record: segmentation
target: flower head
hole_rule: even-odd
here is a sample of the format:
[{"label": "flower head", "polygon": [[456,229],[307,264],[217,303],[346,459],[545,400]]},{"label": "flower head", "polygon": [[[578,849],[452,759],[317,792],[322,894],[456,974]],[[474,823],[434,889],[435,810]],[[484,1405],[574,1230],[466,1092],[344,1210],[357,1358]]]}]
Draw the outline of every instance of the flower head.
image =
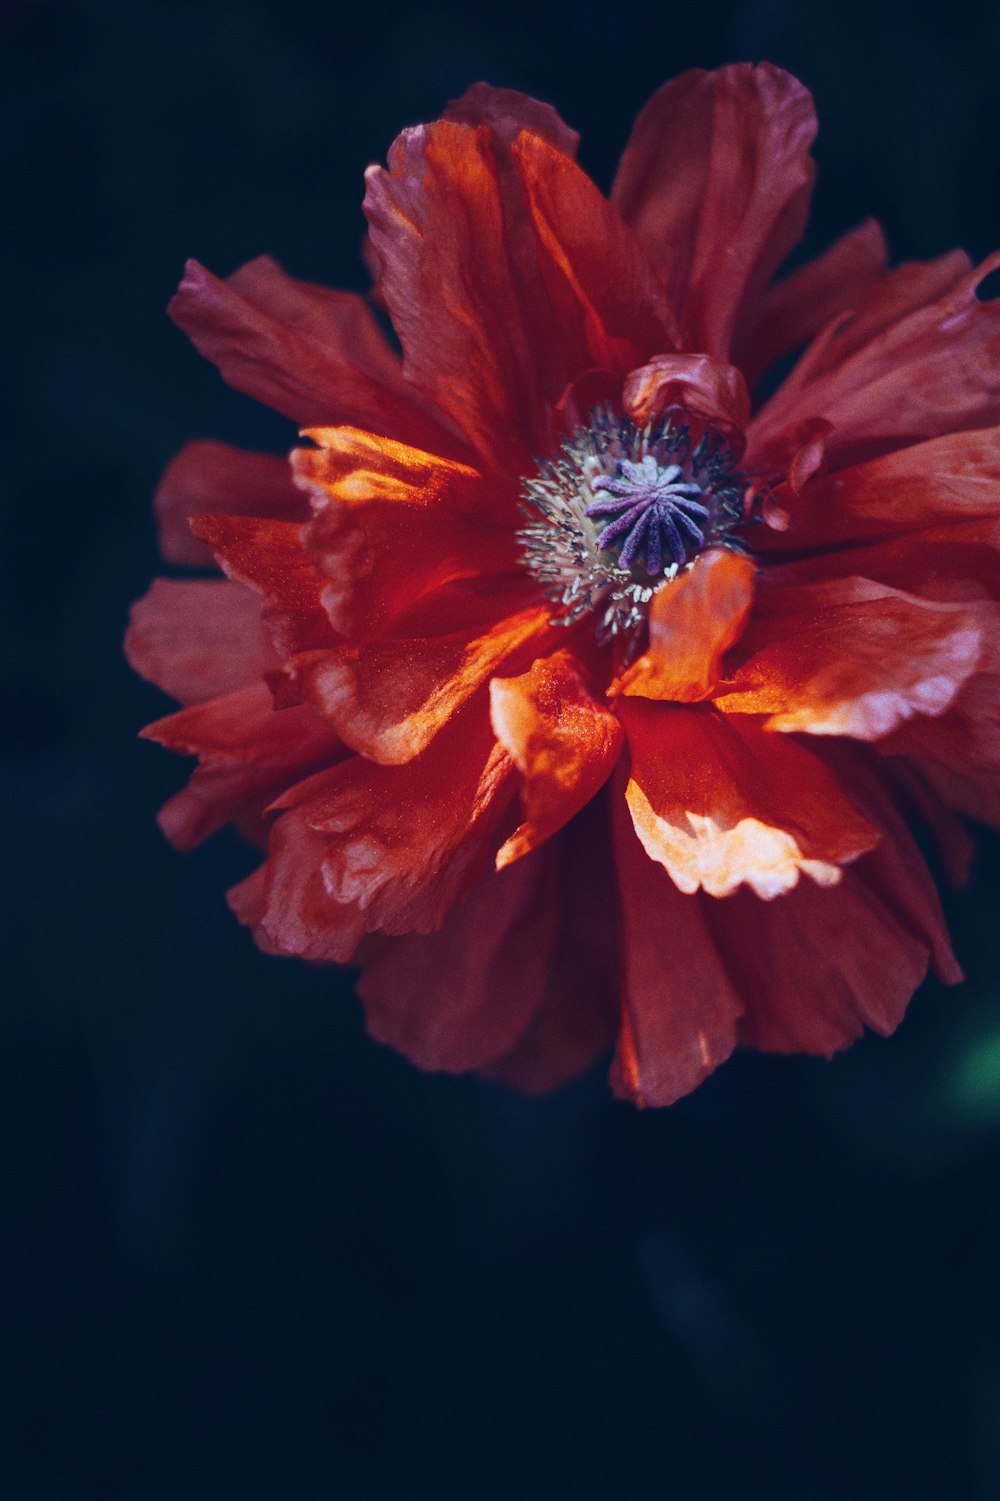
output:
[{"label": "flower head", "polygon": [[[264,861],[230,899],[266,951],[360,965],[370,1031],[427,1067],[478,1071],[547,1089],[613,1046],[613,1087],[639,1103],[668,1103],[692,1088],[739,1044],[830,1054],[869,1028],[892,1032],[928,966],[958,979],[935,891],[907,822],[927,821],[956,877],[968,858],[962,814],[1000,823],[1000,574],[1000,308],[975,296],[982,276],[961,253],[888,271],[882,233],[869,221],[784,280],[771,280],[802,232],[812,181],[813,108],[805,88],[778,68],[740,65],[669,82],[640,115],[608,201],[574,163],[576,137],[548,107],[477,84],[435,124],[405,131],[367,181],[371,264],[404,353],[397,359],[363,298],[296,282],[265,258],[220,281],[192,262],[171,313],[231,384],[291,417],[303,433],[289,463],[201,442],[182,451],[156,496],[165,555],[176,564],[219,564],[225,578],[159,581],[135,608],[127,645],[134,665],[185,704],[144,733],[201,763],[160,821],[181,848],[232,820],[263,847]],[[756,403],[751,394],[780,357],[801,353],[776,394]]]}]

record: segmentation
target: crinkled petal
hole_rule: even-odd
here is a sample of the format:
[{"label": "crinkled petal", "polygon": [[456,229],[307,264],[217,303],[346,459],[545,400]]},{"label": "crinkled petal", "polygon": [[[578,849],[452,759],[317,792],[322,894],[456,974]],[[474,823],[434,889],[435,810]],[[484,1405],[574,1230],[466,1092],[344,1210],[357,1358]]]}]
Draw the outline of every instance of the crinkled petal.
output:
[{"label": "crinkled petal", "polygon": [[639,116],[621,162],[611,199],[636,231],[663,280],[680,323],[683,347],[728,359],[742,317],[756,318],[757,302],[771,276],[802,235],[814,173],[810,150],[817,127],[809,92],[790,75],[767,63],[754,67],[742,63],[711,72],[691,70],[661,88]]},{"label": "crinkled petal", "polygon": [[261,682],[176,713],[145,728],[141,736],[181,753],[198,756],[199,764],[186,788],[167,803],[158,819],[167,837],[179,848],[189,849],[226,823],[260,810],[289,785],[338,760],[345,753],[333,733],[313,711],[304,706],[276,713],[267,685]]},{"label": "crinkled petal", "polygon": [[876,221],[870,218],[842,236],[822,254],[779,282],[764,294],[756,320],[747,330],[734,357],[751,386],[785,354],[802,347],[834,317],[855,308],[887,266],[888,251],[883,231]]},{"label": "crinkled petal", "polygon": [[610,1080],[615,1093],[640,1105],[669,1105],[692,1090],[732,1052],[737,1040],[737,1024],[743,1009],[743,1000],[721,961],[698,898],[682,893],[662,868],[648,858],[619,797],[613,800],[612,832],[619,903],[621,1024]]},{"label": "crinkled petal", "polygon": [[318,448],[297,450],[292,457],[297,481],[311,498],[314,516],[303,537],[307,548],[324,580],[323,603],[335,630],[356,641],[386,635],[407,612],[453,584],[511,573],[517,566],[517,550],[512,523],[514,498],[505,492],[494,498],[484,478],[465,466],[349,428],[311,430]]},{"label": "crinkled petal", "polygon": [[552,964],[559,920],[558,865],[542,850],[509,871],[488,873],[447,915],[440,930],[427,935],[411,935],[381,942],[358,984],[370,1034],[400,1051],[422,1068],[458,1072],[483,1067],[511,1049],[543,999]]},{"label": "crinkled petal", "polygon": [[636,832],[651,860],[661,863],[683,893],[703,889],[712,896],[727,896],[745,883],[767,901],[794,888],[802,872],[824,887],[840,880],[840,867],[874,845],[879,834],[844,792],[821,758],[800,744],[764,731],[755,720],[743,715],[721,715],[709,706],[678,706],[625,697],[619,705],[631,756],[631,775],[625,794]]},{"label": "crinkled petal", "polygon": [[435,932],[451,907],[464,896],[491,861],[497,829],[515,792],[511,761],[495,743],[484,714],[460,715],[421,757],[399,767],[380,766],[356,756],[290,790],[272,805],[275,822],[270,836],[262,896],[254,926],[274,950],[320,959],[347,960],[365,933]]},{"label": "crinkled petal", "polygon": [[303,527],[294,523],[240,516],[202,515],[192,521],[193,533],[210,546],[226,575],[263,596],[262,616],[272,634],[277,649],[284,654],[320,648],[337,640],[322,603],[324,581],[302,543]]},{"label": "crinkled petal", "polygon": [[147,594],[132,607],[124,648],[132,668],[182,703],[189,704],[228,693],[274,669],[280,661],[262,624],[260,600],[252,591],[228,580],[155,580]]},{"label": "crinkled petal", "polygon": [[308,504],[295,486],[287,458],[242,451],[220,442],[202,441],[187,444],[165,470],[154,497],[154,509],[158,520],[160,548],[168,562],[201,567],[214,561],[211,550],[191,534],[190,518],[203,512],[260,516],[295,522],[308,520]]},{"label": "crinkled petal", "polygon": [[[757,468],[782,467],[790,453],[803,420],[820,417],[834,425],[826,447],[830,470],[848,467],[907,444],[963,430],[986,427],[1000,422],[1000,299],[981,303],[975,288],[1000,262],[998,254],[970,272],[964,257],[949,257],[900,287],[891,272],[875,286],[854,317],[836,322],[815,340],[788,379],[752,420],[748,434],[748,463]],[[910,306],[917,295],[930,298]]]},{"label": "crinkled petal", "polygon": [[647,650],[622,673],[610,691],[624,695],[691,703],[712,695],[718,683],[723,656],[741,635],[753,602],[755,567],[749,558],[723,549],[711,549],[700,555],[693,566],[660,588],[651,601],[649,616],[649,644]]},{"label": "crinkled petal", "polygon": [[214,362],[227,383],[291,418],[300,427],[352,423],[409,443],[451,452],[456,442],[441,420],[424,407],[418,395],[406,386],[398,360],[385,341],[362,297],[293,280],[266,256],[249,263],[225,281],[214,276],[196,261],[189,261],[180,287],[169,307],[170,315],[205,357]]},{"label": "crinkled petal", "polygon": [[758,607],[740,643],[741,665],[731,678],[731,688],[715,700],[726,713],[768,714],[768,729],[877,740],[913,716],[938,716],[948,708],[962,684],[975,672],[981,655],[989,605],[931,601],[863,578],[846,578],[825,583],[761,587]]},{"label": "crinkled petal", "polygon": [[615,715],[593,697],[578,664],[569,651],[564,650],[534,662],[528,672],[514,678],[495,678],[490,682],[491,716],[494,731],[523,777],[522,800],[526,818],[497,854],[497,869],[517,860],[561,829],[596,794],[615,766],[623,745],[622,729]]},{"label": "crinkled petal", "polygon": [[313,704],[350,747],[380,764],[401,764],[420,754],[461,706],[506,662],[518,670],[544,648],[551,633],[547,609],[535,606],[492,626],[484,635],[470,640],[466,632],[431,639],[378,641],[293,658],[287,668],[302,699]]}]

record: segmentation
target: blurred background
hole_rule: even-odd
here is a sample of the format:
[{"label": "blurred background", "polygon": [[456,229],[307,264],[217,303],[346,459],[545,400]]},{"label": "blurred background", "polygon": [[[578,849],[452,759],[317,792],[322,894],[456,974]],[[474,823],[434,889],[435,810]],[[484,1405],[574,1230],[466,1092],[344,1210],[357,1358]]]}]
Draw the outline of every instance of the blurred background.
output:
[{"label": "blurred background", "polygon": [[361,289],[361,173],[404,125],[429,118],[478,77],[546,98],[583,134],[582,162],[606,188],[633,116],[659,83],[685,67],[767,57],[802,76],[818,100],[820,180],[807,250],[875,212],[900,259],[963,245],[977,258],[1000,242],[1000,11],[992,0],[876,7],[856,1],[509,0],[474,11],[458,0],[343,7],[314,0],[136,0],[90,4],[2,0],[0,26],[3,292],[8,295],[2,572],[4,679],[3,806],[7,993],[0,1015],[0,1493],[8,1500],[355,1501],[652,1497],[991,1501],[1000,1494],[1000,840],[983,834],[973,890],[947,899],[967,986],[923,988],[894,1040],[869,1039],[835,1062],[740,1056],[672,1111],[639,1114],[609,1099],[602,1069],[550,1098],[528,1099],[471,1080],[425,1076],[368,1038],[343,976],[260,955],[226,910],[222,892],[255,862],[234,835],[183,858],[167,848],[152,820],[185,766],[134,735],[168,703],[127,671],[119,645],[128,607],[158,570],[149,500],[160,470],[190,437],[285,450],[289,425],[225,388],[162,313],[190,253],[221,274],[263,251],[303,277]]}]

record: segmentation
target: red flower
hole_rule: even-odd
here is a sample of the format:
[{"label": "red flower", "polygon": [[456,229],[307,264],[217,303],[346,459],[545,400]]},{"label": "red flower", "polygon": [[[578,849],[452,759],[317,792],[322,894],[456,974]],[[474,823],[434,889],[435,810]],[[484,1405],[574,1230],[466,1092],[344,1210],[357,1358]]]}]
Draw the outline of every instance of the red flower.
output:
[{"label": "red flower", "polygon": [[[187,447],[168,469],[156,498],[165,555],[176,564],[221,564],[226,580],[159,581],[135,609],[127,647],[135,666],[187,705],[144,734],[201,762],[160,820],[180,848],[233,820],[266,848],[264,864],[230,896],[266,951],[361,965],[369,1029],[425,1067],[482,1072],[547,1089],[614,1044],[613,1088],[641,1103],[666,1104],[692,1088],[738,1044],[830,1054],[869,1028],[891,1033],[930,962],[947,981],[959,978],[931,881],[906,825],[914,814],[930,822],[956,877],[968,858],[961,813],[999,823],[1000,308],[974,295],[982,276],[960,252],[888,272],[880,229],[869,221],[774,287],[771,278],[801,234],[811,190],[814,114],[805,88],[777,68],[740,66],[675,79],[641,113],[608,202],[574,163],[575,136],[546,105],[477,84],[437,124],[405,131],[367,181],[371,263],[404,352],[396,359],[363,298],[297,282],[261,258],[223,282],[192,262],[171,314],[232,385],[292,418],[308,441],[284,462],[205,443]],[[781,356],[805,347],[784,385],[755,409],[747,393]]]}]

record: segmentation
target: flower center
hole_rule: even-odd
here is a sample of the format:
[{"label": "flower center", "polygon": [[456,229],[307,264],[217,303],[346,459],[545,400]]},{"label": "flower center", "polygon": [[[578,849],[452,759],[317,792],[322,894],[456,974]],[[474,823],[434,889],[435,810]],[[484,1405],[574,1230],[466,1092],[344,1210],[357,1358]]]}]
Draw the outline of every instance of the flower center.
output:
[{"label": "flower center", "polygon": [[518,534],[525,564],[557,607],[553,623],[570,625],[589,612],[601,612],[596,631],[602,642],[620,635],[636,639],[644,628],[651,597],[710,545],[747,549],[735,532],[744,524],[746,477],[737,470],[731,451],[717,435],[705,432],[695,443],[690,428],[674,415],[641,428],[603,407],[591,415],[590,423],[564,442],[557,458],[540,461],[537,475],[524,480],[521,506],[529,522]]}]

